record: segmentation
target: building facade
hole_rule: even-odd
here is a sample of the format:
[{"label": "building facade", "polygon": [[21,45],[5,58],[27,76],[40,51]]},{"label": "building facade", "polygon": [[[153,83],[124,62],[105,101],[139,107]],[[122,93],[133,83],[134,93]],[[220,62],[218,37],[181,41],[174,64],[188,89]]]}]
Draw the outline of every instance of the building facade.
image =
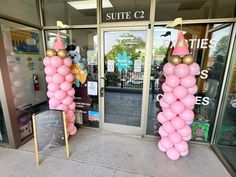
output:
[{"label": "building facade", "polygon": [[[40,0],[32,1],[2,0],[0,10],[0,57],[1,110],[0,125],[0,144],[6,146],[17,147],[32,138],[31,114],[47,109],[46,86],[43,69],[43,60],[45,51],[52,46],[57,33],[59,32],[73,61],[72,70],[76,78],[74,81],[77,124],[97,128],[104,131],[146,137],[157,137],[159,124],[155,116],[160,110],[159,101],[163,93],[161,88],[164,78],[162,70],[163,66],[168,60],[177,39],[178,31],[182,30],[188,43],[190,51],[202,69],[197,77],[198,91],[196,95],[195,118],[192,127],[192,142],[197,143],[203,143],[212,147],[231,172],[235,173],[236,166],[235,162],[236,140],[236,95],[235,30],[235,0],[220,0],[216,1],[210,0],[199,1],[169,0],[132,0],[128,1],[102,0],[71,1],[67,0]],[[179,17],[183,18],[183,24],[170,28],[165,27]],[[57,21],[64,23],[57,27]]]}]

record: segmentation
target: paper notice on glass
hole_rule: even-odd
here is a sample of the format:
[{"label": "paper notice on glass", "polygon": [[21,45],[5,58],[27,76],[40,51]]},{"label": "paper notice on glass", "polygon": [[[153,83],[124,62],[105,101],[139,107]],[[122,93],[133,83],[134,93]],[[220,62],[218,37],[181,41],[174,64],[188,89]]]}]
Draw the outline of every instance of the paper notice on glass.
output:
[{"label": "paper notice on glass", "polygon": [[108,60],[107,63],[107,72],[114,72],[114,60]]},{"label": "paper notice on glass", "polygon": [[87,53],[87,59],[88,65],[97,65],[97,54],[95,50],[88,50]]},{"label": "paper notice on glass", "polygon": [[88,95],[92,95],[97,96],[97,82],[89,81],[87,83],[87,89]]},{"label": "paper notice on glass", "polygon": [[134,72],[141,72],[141,64],[142,64],[141,60],[135,60],[134,63]]},{"label": "paper notice on glass", "polygon": [[99,121],[99,112],[93,111],[88,111],[88,119],[91,121]]}]

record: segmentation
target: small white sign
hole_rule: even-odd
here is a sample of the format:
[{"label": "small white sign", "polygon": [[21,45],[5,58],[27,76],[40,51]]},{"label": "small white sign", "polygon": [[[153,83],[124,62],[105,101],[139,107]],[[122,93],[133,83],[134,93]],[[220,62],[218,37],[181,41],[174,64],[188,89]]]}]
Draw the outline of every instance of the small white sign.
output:
[{"label": "small white sign", "polygon": [[114,60],[108,60],[107,63],[107,72],[114,72]]},{"label": "small white sign", "polygon": [[141,60],[135,60],[134,63],[134,72],[141,72],[141,67],[142,63]]},{"label": "small white sign", "polygon": [[87,53],[87,59],[88,65],[97,65],[97,55],[95,50],[88,50]]},{"label": "small white sign", "polygon": [[92,95],[97,96],[97,82],[89,81],[87,83],[87,89],[88,95]]}]

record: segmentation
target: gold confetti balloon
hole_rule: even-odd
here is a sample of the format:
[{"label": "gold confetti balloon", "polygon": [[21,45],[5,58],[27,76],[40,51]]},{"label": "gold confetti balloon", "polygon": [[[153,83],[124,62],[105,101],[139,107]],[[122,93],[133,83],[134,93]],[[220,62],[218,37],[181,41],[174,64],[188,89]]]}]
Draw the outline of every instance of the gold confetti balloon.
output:
[{"label": "gold confetti balloon", "polygon": [[186,55],[183,59],[183,63],[189,65],[191,65],[194,61],[194,57],[193,59],[192,55]]},{"label": "gold confetti balloon", "polygon": [[59,49],[57,53],[58,56],[62,58],[67,58],[68,56],[68,54],[66,50],[64,49]]},{"label": "gold confetti balloon", "polygon": [[57,55],[57,52],[53,49],[48,49],[46,52],[46,56],[48,57],[52,57]]},{"label": "gold confetti balloon", "polygon": [[182,59],[178,56],[172,56],[170,61],[173,65],[177,65],[181,63],[182,61]]}]

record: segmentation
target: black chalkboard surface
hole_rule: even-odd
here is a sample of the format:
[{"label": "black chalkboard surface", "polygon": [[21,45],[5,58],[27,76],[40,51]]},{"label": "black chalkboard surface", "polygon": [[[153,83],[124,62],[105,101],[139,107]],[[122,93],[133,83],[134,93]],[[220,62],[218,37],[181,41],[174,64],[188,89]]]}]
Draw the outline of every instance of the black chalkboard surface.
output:
[{"label": "black chalkboard surface", "polygon": [[65,144],[65,136],[63,118],[63,112],[58,110],[49,110],[35,115],[36,135],[37,136],[38,150],[41,151],[54,148],[55,148],[66,145]]},{"label": "black chalkboard surface", "polygon": [[66,151],[68,158],[69,156],[69,152],[67,138],[66,129],[65,116],[64,112],[63,112],[59,110],[48,110],[41,113],[34,115],[33,116],[34,137],[35,142],[36,162],[38,165],[39,163],[38,156],[38,152],[50,149],[61,147],[66,145]]}]

